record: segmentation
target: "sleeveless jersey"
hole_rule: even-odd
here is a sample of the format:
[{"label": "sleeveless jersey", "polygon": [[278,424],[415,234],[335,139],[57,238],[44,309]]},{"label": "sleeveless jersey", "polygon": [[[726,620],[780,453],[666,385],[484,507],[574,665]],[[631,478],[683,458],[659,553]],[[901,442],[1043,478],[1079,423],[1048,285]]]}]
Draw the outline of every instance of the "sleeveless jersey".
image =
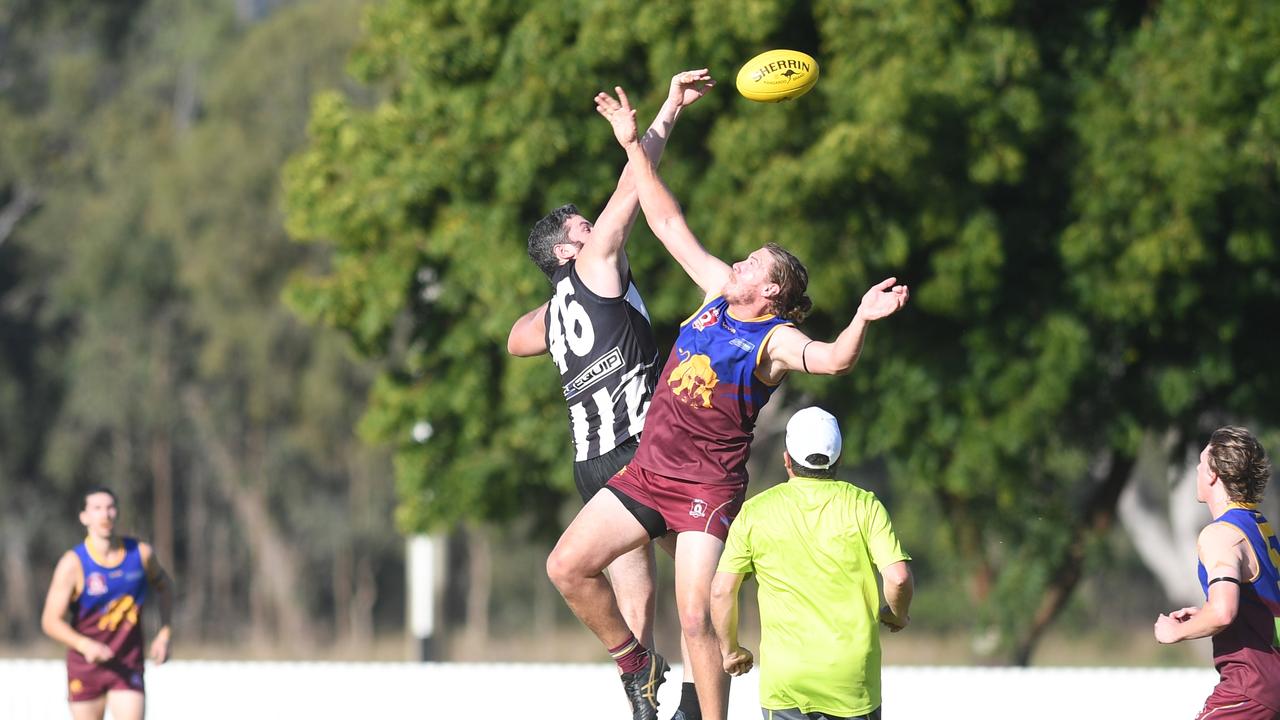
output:
[{"label": "sleeveless jersey", "polygon": [[554,293],[547,310],[546,339],[548,350],[559,371],[568,410],[576,463],[605,454],[622,442],[642,431],[655,383],[658,365],[657,348],[647,311],[632,278],[628,275],[626,295],[606,299],[589,290],[577,274],[575,260],[557,268],[552,280]]},{"label": "sleeveless jersey", "polygon": [[[97,563],[83,542],[74,548],[83,569],[83,590],[70,606],[73,614],[72,626],[75,631],[111,648],[115,658],[108,664],[140,671],[143,666],[143,639],[141,607],[146,598],[147,584],[146,576],[136,538],[123,538],[125,557],[117,566],[107,567]],[[69,650],[67,656],[69,668],[96,667],[75,650]]]},{"label": "sleeveless jersey", "polygon": [[[1280,569],[1280,543],[1264,516],[1252,506],[1235,505],[1216,520],[1238,529],[1245,536],[1258,562],[1259,570],[1257,578],[1241,585],[1237,617],[1228,627],[1212,638],[1215,665],[1220,674],[1220,687],[1237,695],[1250,698],[1275,711],[1280,711]],[[1209,579],[1204,564],[1199,564],[1197,572],[1207,599]]]},{"label": "sleeveless jersey", "polygon": [[744,321],[730,316],[726,299],[716,296],[682,324],[653,399],[648,426],[636,455],[637,464],[660,475],[707,484],[746,484],[746,466],[758,414],[776,389],[756,376],[757,365],[770,336],[778,327],[793,324],[772,314]]}]

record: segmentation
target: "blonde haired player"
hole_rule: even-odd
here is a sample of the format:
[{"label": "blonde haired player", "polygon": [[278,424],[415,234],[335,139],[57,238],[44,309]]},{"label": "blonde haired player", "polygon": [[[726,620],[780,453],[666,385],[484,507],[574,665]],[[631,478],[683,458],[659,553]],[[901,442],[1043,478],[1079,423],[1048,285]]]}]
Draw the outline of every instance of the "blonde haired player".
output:
[{"label": "blonde haired player", "polygon": [[[653,232],[707,297],[680,329],[659,381],[635,459],[606,486],[610,492],[596,494],[566,530],[547,561],[548,575],[576,614],[609,650],[645,660],[650,684],[645,699],[653,699],[667,662],[638,642],[625,625],[602,571],[614,558],[669,532],[679,533],[675,561],[677,606],[704,720],[725,720],[729,685],[709,613],[710,584],[730,525],[745,496],[747,459],[758,413],[789,373],[840,374],[850,371],[858,358],[870,323],[898,312],[908,301],[908,289],[890,278],[867,290],[850,325],[832,342],[813,341],[793,325],[810,308],[805,267],[792,255],[771,243],[731,266],[707,252],[689,229],[675,199],[657,175],[653,162],[637,139],[634,113],[620,87],[617,101],[603,92],[596,100],[601,114],[609,119],[633,169],[641,207]],[[656,701],[652,709],[634,716],[638,720],[656,718]]]},{"label": "blonde haired player", "polygon": [[1159,643],[1173,643],[1212,636],[1214,663],[1221,677],[1196,720],[1275,720],[1280,717],[1280,544],[1271,526],[1257,509],[1272,470],[1266,452],[1254,436],[1244,428],[1229,426],[1217,429],[1200,455],[1196,479],[1197,500],[1207,505],[1213,521],[1201,531],[1198,542],[1198,576],[1207,601],[1200,607],[1187,607],[1156,618],[1154,636]]},{"label": "blonde haired player", "polygon": [[[557,208],[535,224],[528,238],[528,256],[551,280],[552,300],[516,320],[508,339],[508,352],[518,356],[550,355],[560,375],[575,453],[574,482],[585,504],[636,454],[661,360],[646,308],[630,270],[624,246],[639,208],[631,165],[627,164],[605,209],[592,225],[573,204]],[[645,646],[652,646],[656,596],[652,545],[631,550],[609,564],[609,580],[626,624]],[[705,68],[677,73],[671,80],[668,96],[642,140],[651,156],[659,158],[680,113],[716,85]],[[647,697],[656,686],[639,657],[622,652],[615,656],[630,703],[642,714],[649,712]],[[699,720],[696,695],[691,682],[684,683],[678,720]],[[674,537],[660,539],[666,550],[674,555]]]}]

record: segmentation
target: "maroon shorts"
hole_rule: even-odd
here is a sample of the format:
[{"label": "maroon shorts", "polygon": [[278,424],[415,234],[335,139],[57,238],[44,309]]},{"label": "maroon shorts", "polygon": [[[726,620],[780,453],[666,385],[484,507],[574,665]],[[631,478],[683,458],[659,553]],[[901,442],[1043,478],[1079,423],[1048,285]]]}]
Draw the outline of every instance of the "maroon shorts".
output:
[{"label": "maroon shorts", "polygon": [[708,533],[723,541],[745,498],[746,484],[742,483],[729,485],[700,483],[673,478],[651,472],[632,462],[616,474],[607,485],[644,527],[652,538],[660,537],[668,532],[683,532],[694,531]]},{"label": "maroon shorts", "polygon": [[100,665],[68,667],[69,702],[82,702],[96,699],[113,690],[128,690],[144,692],[143,670],[127,668],[118,664],[109,663]]},{"label": "maroon shorts", "polygon": [[1280,719],[1280,713],[1270,709],[1254,700],[1228,692],[1223,691],[1219,685],[1214,690],[1206,701],[1204,708],[1200,711],[1195,720],[1276,720]]}]

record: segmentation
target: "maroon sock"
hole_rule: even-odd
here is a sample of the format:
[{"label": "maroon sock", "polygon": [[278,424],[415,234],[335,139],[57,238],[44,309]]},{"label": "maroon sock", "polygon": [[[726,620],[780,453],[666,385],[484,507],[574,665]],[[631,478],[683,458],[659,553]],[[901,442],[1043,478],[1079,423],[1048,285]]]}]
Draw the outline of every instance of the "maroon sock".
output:
[{"label": "maroon sock", "polygon": [[609,649],[609,653],[623,673],[632,673],[644,668],[649,658],[649,651],[632,635],[622,644],[614,648]]}]

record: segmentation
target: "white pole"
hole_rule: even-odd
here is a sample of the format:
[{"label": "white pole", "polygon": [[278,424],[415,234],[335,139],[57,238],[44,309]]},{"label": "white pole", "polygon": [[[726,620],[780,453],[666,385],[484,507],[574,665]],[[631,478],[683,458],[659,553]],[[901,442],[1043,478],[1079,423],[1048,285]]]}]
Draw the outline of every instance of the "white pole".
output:
[{"label": "white pole", "polygon": [[444,542],[442,538],[419,534],[407,538],[406,558],[408,581],[408,622],[410,633],[414,639],[416,659],[420,661],[436,660],[441,647],[436,633],[440,588],[444,585],[441,581],[445,570],[443,559]]}]

